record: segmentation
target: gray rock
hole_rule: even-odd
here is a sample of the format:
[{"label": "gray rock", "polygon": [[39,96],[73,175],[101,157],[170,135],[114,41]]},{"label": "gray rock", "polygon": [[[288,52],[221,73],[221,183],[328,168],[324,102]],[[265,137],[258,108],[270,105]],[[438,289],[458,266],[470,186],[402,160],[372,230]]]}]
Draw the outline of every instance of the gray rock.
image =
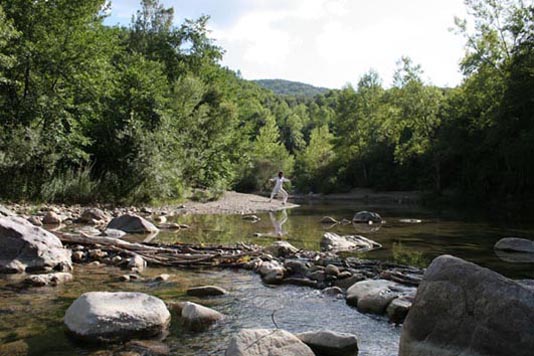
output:
[{"label": "gray rock", "polygon": [[42,222],[46,225],[56,225],[61,224],[62,220],[62,219],[58,214],[53,211],[48,211],[43,218]]},{"label": "gray rock", "polygon": [[10,210],[4,206],[2,205],[0,205],[0,217],[6,217],[15,216],[15,213],[14,213]]},{"label": "gray rock", "polygon": [[447,356],[465,355],[518,356],[531,356],[534,346],[534,290],[490,270],[451,256],[444,255],[436,258],[428,268],[418,289],[415,301],[404,323],[400,344],[400,356],[430,356],[434,355]]},{"label": "gray rock", "polygon": [[65,324],[70,332],[75,336],[86,341],[98,341],[125,340],[135,338],[148,338],[160,335],[166,331],[170,322],[170,313],[163,302],[158,298],[141,293],[119,292],[115,293],[103,292],[90,292],[84,294],[74,301],[67,310],[64,319]]},{"label": "gray rock", "polygon": [[284,330],[278,329],[273,330],[265,329],[242,329],[239,333],[232,337],[227,350],[225,356],[309,356],[315,356],[311,349],[294,335]]},{"label": "gray rock", "polygon": [[356,213],[353,217],[352,221],[356,223],[367,223],[371,222],[375,223],[379,223],[383,222],[381,217],[378,213],[366,211],[361,211]]},{"label": "gray rock", "polygon": [[534,254],[534,241],[526,239],[520,238],[508,237],[510,238],[505,238],[501,239],[494,245],[494,249],[503,251],[512,252],[526,253],[530,253]]},{"label": "gray rock", "polygon": [[354,274],[347,278],[335,280],[334,285],[343,289],[347,289],[349,288],[356,283],[361,281],[365,279],[364,275],[358,274]]},{"label": "gray rock", "polygon": [[93,223],[104,222],[110,219],[109,218],[109,217],[105,212],[98,208],[93,207],[93,208],[86,209],[82,214],[79,220],[84,223]]},{"label": "gray rock", "polygon": [[147,220],[137,215],[131,214],[125,214],[111,220],[106,229],[116,229],[121,230],[127,233],[148,233],[155,232],[159,231],[157,227]]},{"label": "gray rock", "polygon": [[241,218],[244,220],[246,220],[256,222],[262,220],[256,215],[245,215]]},{"label": "gray rock", "polygon": [[51,286],[56,286],[73,280],[72,274],[67,272],[55,272],[57,273],[29,275],[25,278],[24,282],[28,285],[36,287]]},{"label": "gray rock", "polygon": [[339,287],[329,287],[322,290],[322,293],[328,296],[334,296],[343,295],[343,290]]},{"label": "gray rock", "polygon": [[294,275],[305,276],[307,273],[309,269],[307,265],[304,261],[298,260],[286,260],[284,263],[284,267],[285,267],[289,274]]},{"label": "gray rock", "polygon": [[325,269],[325,273],[330,276],[335,276],[337,277],[340,273],[340,271],[338,267],[334,265],[330,264],[328,265],[327,265]]},{"label": "gray rock", "polygon": [[285,269],[278,261],[275,260],[271,261],[263,261],[259,266],[258,271],[262,278],[263,282],[270,284],[278,284],[282,282],[285,275]]},{"label": "gray rock", "polygon": [[344,251],[359,252],[364,252],[383,247],[378,243],[359,235],[353,235],[341,236],[330,232],[326,232],[323,236],[320,242],[320,246],[322,251],[340,252]]},{"label": "gray rock", "polygon": [[271,245],[265,248],[264,247],[264,252],[276,257],[283,257],[295,254],[298,250],[298,249],[291,245],[289,242],[285,241],[276,241]]},{"label": "gray rock", "polygon": [[102,232],[101,235],[104,236],[115,238],[121,238],[126,235],[126,232],[122,231],[123,230],[113,229],[108,228]]},{"label": "gray rock", "polygon": [[316,356],[356,356],[358,353],[358,343],[357,338],[355,335],[344,333],[339,333],[331,331],[314,331],[296,334],[298,338],[312,349]]},{"label": "gray rock", "polygon": [[181,316],[183,320],[187,327],[193,330],[203,330],[207,328],[218,321],[223,319],[224,315],[214,310],[198,304],[189,302],[185,302],[182,306]]},{"label": "gray rock", "polygon": [[169,280],[170,276],[169,274],[162,274],[158,275],[158,276],[154,278],[154,281],[158,282],[162,282],[167,281]]},{"label": "gray rock", "polygon": [[76,251],[72,252],[72,261],[76,263],[78,263],[82,262],[85,258],[86,255],[85,252],[81,251]]},{"label": "gray rock", "polygon": [[189,288],[186,292],[187,295],[199,297],[214,296],[218,296],[228,294],[228,293],[225,289],[221,288],[222,287],[207,285],[209,286],[201,286],[197,287]]},{"label": "gray rock", "polygon": [[28,220],[32,225],[37,226],[42,226],[43,224],[41,218],[37,216],[32,216],[28,218]]},{"label": "gray rock", "polygon": [[28,271],[49,271],[51,270],[64,271],[72,269],[71,255],[71,250],[64,248],[60,240],[53,234],[39,227],[34,226],[26,220],[18,217],[0,217],[0,273],[12,273]]},{"label": "gray rock", "polygon": [[289,277],[291,278],[286,278],[282,281],[286,284],[290,284],[294,285],[303,286],[314,288],[318,288],[318,283],[316,280],[312,280],[307,278],[303,278]]},{"label": "gray rock", "polygon": [[411,307],[413,302],[413,298],[405,297],[400,297],[391,301],[386,310],[389,319],[392,323],[399,324],[403,323]]},{"label": "gray rock", "polygon": [[325,224],[336,224],[340,222],[335,219],[335,218],[328,216],[324,216],[320,221],[320,223]]},{"label": "gray rock", "polygon": [[127,267],[131,269],[138,269],[136,270],[140,272],[142,271],[146,268],[147,264],[145,260],[139,255],[134,255],[136,256],[132,256],[128,261]]},{"label": "gray rock", "polygon": [[317,282],[322,282],[326,279],[326,275],[324,271],[322,270],[318,270],[313,272],[308,273],[307,277],[312,280],[319,281]]},{"label": "gray rock", "polygon": [[358,282],[349,288],[346,295],[346,300],[349,305],[357,307],[359,311],[368,313],[383,314],[391,301],[401,295],[391,287],[396,287],[396,283],[386,280],[366,280],[364,281]]}]

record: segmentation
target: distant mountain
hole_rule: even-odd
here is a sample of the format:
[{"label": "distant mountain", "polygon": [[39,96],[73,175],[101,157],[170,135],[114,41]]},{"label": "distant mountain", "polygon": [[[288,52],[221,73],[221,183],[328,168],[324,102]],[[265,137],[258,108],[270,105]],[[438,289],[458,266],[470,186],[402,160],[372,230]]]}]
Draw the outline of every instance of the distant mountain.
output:
[{"label": "distant mountain", "polygon": [[316,87],[308,84],[297,82],[279,79],[262,79],[260,80],[252,80],[252,81],[265,88],[272,91],[277,94],[282,95],[292,95],[297,96],[312,97],[316,95],[324,93],[331,89],[320,87]]}]

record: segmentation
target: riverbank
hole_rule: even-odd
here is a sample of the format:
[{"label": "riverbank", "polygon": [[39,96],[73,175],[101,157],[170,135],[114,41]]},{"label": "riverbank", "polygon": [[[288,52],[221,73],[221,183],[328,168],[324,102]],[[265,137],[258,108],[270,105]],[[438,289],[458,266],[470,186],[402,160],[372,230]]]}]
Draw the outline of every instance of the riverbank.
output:
[{"label": "riverbank", "polygon": [[53,211],[58,214],[67,217],[76,219],[85,209],[95,207],[100,209],[114,216],[125,213],[140,213],[143,215],[162,215],[167,216],[190,215],[236,214],[241,215],[279,211],[298,207],[299,205],[291,203],[282,204],[281,199],[275,199],[270,203],[270,199],[259,195],[234,192],[235,191],[226,191],[219,200],[204,202],[189,200],[181,204],[165,204],[154,206],[147,205],[135,206],[115,206],[111,204],[92,204],[85,206],[77,204],[72,205],[62,204],[51,204],[13,203],[0,204],[0,210],[4,205],[8,210],[20,215],[37,215],[41,212]]}]

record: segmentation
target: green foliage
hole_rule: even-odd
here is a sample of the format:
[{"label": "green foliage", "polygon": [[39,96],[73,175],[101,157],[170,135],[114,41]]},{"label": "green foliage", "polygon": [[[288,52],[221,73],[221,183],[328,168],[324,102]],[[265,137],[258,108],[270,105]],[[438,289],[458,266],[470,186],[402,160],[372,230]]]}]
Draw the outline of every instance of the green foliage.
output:
[{"label": "green foliage", "polygon": [[314,192],[321,191],[327,191],[333,188],[328,186],[329,182],[328,177],[331,173],[330,170],[335,157],[334,155],[332,142],[334,137],[329,131],[328,126],[323,126],[312,129],[310,137],[310,141],[307,147],[297,154],[295,171],[298,178],[298,188],[302,191],[310,191]]},{"label": "green foliage", "polygon": [[316,87],[308,84],[297,82],[279,79],[265,79],[261,80],[255,80],[253,81],[262,87],[272,91],[276,94],[283,95],[289,95],[299,97],[311,97],[322,94],[326,93],[329,89],[320,87]]},{"label": "green foliage", "polygon": [[68,171],[55,176],[49,181],[45,182],[42,187],[40,196],[44,201],[51,202],[84,203],[88,203],[96,201],[99,197],[97,195],[99,191],[99,182],[92,179],[89,168],[82,168],[77,171]]},{"label": "green foliage", "polygon": [[125,202],[180,200],[192,190],[194,199],[211,200],[228,188],[246,191],[270,190],[269,179],[282,169],[300,191],[329,192],[361,187],[384,189],[456,190],[480,197],[531,196],[534,191],[534,167],[529,160],[534,152],[534,79],[534,7],[519,0],[466,0],[470,21],[457,19],[457,31],[466,39],[466,55],[460,64],[466,78],[460,86],[450,89],[438,88],[422,80],[422,68],[406,57],[400,59],[392,88],[385,88],[374,70],[364,74],[356,85],[333,91],[281,80],[246,81],[219,63],[224,51],[210,38],[207,15],[174,26],[174,9],[161,4],[159,0],[143,0],[129,27],[105,27],[102,22],[108,1],[102,0],[73,1],[63,0],[36,1],[13,0],[0,5],[0,197],[4,199],[27,199],[57,201],[111,200]]}]

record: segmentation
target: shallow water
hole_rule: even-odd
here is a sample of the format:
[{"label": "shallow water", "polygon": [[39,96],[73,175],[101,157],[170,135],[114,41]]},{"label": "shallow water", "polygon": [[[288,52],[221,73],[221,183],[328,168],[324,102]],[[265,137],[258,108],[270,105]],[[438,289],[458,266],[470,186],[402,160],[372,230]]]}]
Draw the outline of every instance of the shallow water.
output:
[{"label": "shallow water", "polygon": [[[155,295],[167,301],[191,300],[214,308],[229,316],[224,322],[204,333],[192,333],[182,329],[174,319],[169,337],[165,341],[173,355],[223,355],[230,336],[241,328],[273,328],[275,323],[281,328],[294,332],[324,329],[353,333],[359,337],[360,356],[396,356],[401,329],[388,323],[384,318],[362,314],[347,306],[343,300],[324,296],[318,291],[304,287],[290,286],[269,287],[262,284],[259,277],[251,272],[227,270],[193,271],[159,268],[150,268],[143,274],[147,280],[162,273],[171,273],[171,280],[163,283],[139,282],[128,283],[118,282],[118,277],[125,272],[115,267],[76,266],[74,282],[55,288],[18,289],[13,286],[21,276],[0,276],[0,345],[21,340],[19,346],[28,351],[20,355],[51,356],[90,355],[101,349],[73,343],[65,336],[62,321],[63,314],[72,301],[84,292],[97,290],[120,291],[140,291]],[[534,223],[505,218],[498,221],[489,219],[483,215],[454,211],[440,211],[405,205],[389,206],[366,205],[345,202],[333,204],[308,204],[287,212],[257,214],[262,220],[253,224],[239,216],[218,215],[208,216],[178,216],[177,221],[190,224],[192,229],[175,232],[160,232],[155,241],[215,244],[227,244],[240,241],[265,245],[282,237],[296,246],[308,249],[318,249],[321,236],[326,230],[342,234],[361,234],[382,243],[384,248],[361,256],[369,259],[394,260],[404,256],[424,265],[437,255],[449,253],[491,268],[513,278],[534,278],[534,264],[513,264],[502,261],[493,253],[493,245],[499,239],[506,236],[533,237]],[[338,225],[329,228],[318,222],[322,216],[329,215],[338,219],[349,218],[358,210],[371,210],[380,213],[387,223],[380,225]],[[215,283],[232,292],[227,296],[201,300],[184,296],[187,287]],[[420,224],[401,223],[400,219],[422,219]],[[143,240],[145,236],[129,236],[134,240]],[[107,349],[120,349],[121,346],[108,346]],[[254,233],[260,233],[262,237],[254,237]],[[402,247],[393,247],[400,242]],[[5,354],[0,346],[0,355]]]},{"label": "shallow water", "polygon": [[[511,278],[534,278],[534,263],[510,263],[502,260],[494,253],[493,246],[498,240],[504,237],[534,238],[534,220],[517,220],[515,215],[508,217],[500,215],[498,220],[479,211],[435,210],[413,205],[369,205],[347,202],[338,202],[329,204],[319,203],[312,204],[304,202],[300,208],[279,212],[256,214],[262,219],[257,222],[246,221],[237,215],[217,215],[205,216],[197,215],[181,216],[177,218],[179,222],[191,225],[191,229],[172,233],[162,232],[156,237],[156,241],[165,242],[217,243],[228,244],[240,241],[263,245],[267,245],[278,239],[283,238],[297,247],[310,250],[318,250],[322,235],[327,231],[343,234],[359,234],[381,243],[384,248],[359,255],[364,258],[384,260],[396,260],[395,252],[405,255],[416,254],[418,258],[411,258],[424,268],[436,257],[443,254],[451,254],[499,272]],[[354,224],[329,226],[318,223],[323,216],[331,216],[339,220],[346,218],[350,220],[355,213],[362,210],[377,211],[386,222],[381,225]],[[412,223],[400,222],[405,219],[420,219],[422,223]],[[263,235],[255,237],[256,232]]]}]

